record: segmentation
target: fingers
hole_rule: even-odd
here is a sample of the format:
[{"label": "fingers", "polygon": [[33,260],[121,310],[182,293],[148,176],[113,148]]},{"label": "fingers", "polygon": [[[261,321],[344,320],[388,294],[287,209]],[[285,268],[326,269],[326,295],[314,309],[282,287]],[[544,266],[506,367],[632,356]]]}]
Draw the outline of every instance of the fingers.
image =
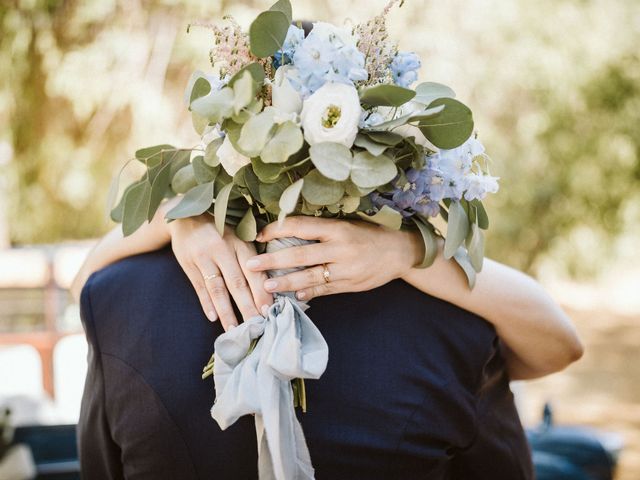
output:
[{"label": "fingers", "polygon": [[251,258],[247,261],[246,266],[249,270],[256,271],[291,268],[316,265],[333,261],[335,260],[335,246],[330,243],[314,243],[308,245],[284,248],[278,251],[270,253],[265,253]]},{"label": "fingers", "polygon": [[[256,307],[251,290],[243,272],[238,263],[235,251],[232,250],[220,255],[217,261],[228,290],[235,302],[242,315],[244,320],[248,319],[259,314],[258,307]],[[222,312],[218,311],[218,315],[222,316]]]},{"label": "fingers", "polygon": [[263,306],[269,306],[273,304],[273,295],[267,292],[264,287],[264,283],[268,278],[265,272],[255,272],[250,270],[245,266],[248,259],[255,255],[256,251],[252,243],[242,242],[237,244],[236,251],[238,262],[248,283],[253,296],[254,303],[264,315]]},{"label": "fingers", "polygon": [[[324,265],[319,265],[269,279],[265,284],[265,288],[270,292],[282,292],[297,291],[309,288],[313,286],[324,284],[326,283],[323,275],[324,269]],[[336,274],[334,265],[327,265],[330,275],[331,280],[343,279],[341,276]]]},{"label": "fingers", "polygon": [[296,298],[305,302],[313,298],[321,296],[351,291],[355,291],[348,281],[342,280],[338,280],[313,286],[308,288],[305,288],[296,292]]},{"label": "fingers", "polygon": [[218,319],[216,311],[200,271],[194,264],[179,262],[186,274],[195,290],[204,312],[208,319],[213,322]]},{"label": "fingers", "polygon": [[[238,322],[233,309],[225,281],[220,271],[213,261],[208,259],[200,259],[197,265],[201,275],[208,294],[222,323],[223,327],[226,331],[232,326],[237,326]],[[214,273],[217,276],[213,277]]]},{"label": "fingers", "polygon": [[285,218],[280,226],[277,221],[269,224],[258,234],[257,241],[264,242],[277,238],[293,236],[304,239],[327,241],[330,237],[330,228],[338,221],[333,219],[299,215]]}]

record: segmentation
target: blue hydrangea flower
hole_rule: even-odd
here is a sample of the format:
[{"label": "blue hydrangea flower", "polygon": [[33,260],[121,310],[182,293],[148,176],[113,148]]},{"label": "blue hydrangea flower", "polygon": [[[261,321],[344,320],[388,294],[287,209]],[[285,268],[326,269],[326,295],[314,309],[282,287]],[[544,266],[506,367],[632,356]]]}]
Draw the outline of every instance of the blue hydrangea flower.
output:
[{"label": "blue hydrangea flower", "polygon": [[354,37],[345,29],[339,28],[327,23],[317,22],[307,37],[302,40],[295,50],[292,60],[299,73],[299,79],[292,84],[305,99],[327,82],[335,82],[353,85],[357,81],[367,80],[368,74],[364,67],[365,63],[364,54],[357,49]]},{"label": "blue hydrangea flower", "polygon": [[273,63],[275,69],[282,65],[288,64],[292,63],[293,57],[297,47],[301,44],[304,39],[304,30],[294,25],[290,25],[282,49],[275,53]]},{"label": "blue hydrangea flower", "polygon": [[398,85],[407,88],[418,79],[418,71],[421,66],[421,62],[417,54],[410,52],[398,52],[391,62],[390,66],[394,81]]},{"label": "blue hydrangea flower", "polygon": [[394,188],[391,192],[381,194],[376,191],[369,195],[373,204],[379,208],[386,205],[401,213],[405,218],[417,213],[427,216],[437,216],[440,210],[439,203],[444,199],[459,200],[464,198],[469,201],[476,199],[482,199],[489,193],[494,193],[498,191],[498,178],[484,173],[472,170],[474,157],[484,154],[484,148],[480,142],[472,137],[462,145],[454,149],[442,150],[426,157],[426,163],[423,169],[408,169],[402,181],[399,174],[391,183]]}]

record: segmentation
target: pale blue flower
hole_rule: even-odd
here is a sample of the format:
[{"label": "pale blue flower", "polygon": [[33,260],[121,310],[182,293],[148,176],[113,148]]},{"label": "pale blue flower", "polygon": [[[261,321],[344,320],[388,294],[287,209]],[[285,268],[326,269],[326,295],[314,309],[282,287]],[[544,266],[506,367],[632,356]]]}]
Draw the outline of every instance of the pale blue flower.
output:
[{"label": "pale blue flower", "polygon": [[317,22],[307,37],[302,40],[295,50],[292,60],[299,73],[299,78],[293,85],[305,99],[327,82],[333,82],[353,85],[358,81],[366,80],[368,75],[364,67],[365,61],[364,54],[357,49],[354,38],[348,31],[323,22]]},{"label": "pale blue flower", "polygon": [[407,88],[418,79],[418,71],[421,66],[421,62],[417,54],[410,52],[398,52],[391,62],[390,66],[394,81],[398,85]]},{"label": "pale blue flower", "polygon": [[273,65],[276,69],[282,65],[291,63],[295,52],[297,48],[302,42],[304,39],[304,30],[294,25],[290,25],[284,42],[281,50],[278,50],[274,55]]}]

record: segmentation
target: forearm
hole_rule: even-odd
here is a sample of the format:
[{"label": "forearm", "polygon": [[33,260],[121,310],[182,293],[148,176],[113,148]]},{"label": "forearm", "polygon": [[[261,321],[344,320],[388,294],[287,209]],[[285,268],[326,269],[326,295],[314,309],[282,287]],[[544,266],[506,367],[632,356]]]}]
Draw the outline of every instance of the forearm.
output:
[{"label": "forearm", "polygon": [[474,289],[470,291],[464,274],[453,260],[445,260],[442,254],[442,240],[437,258],[431,267],[424,269],[413,268],[401,278],[422,291],[477,314],[493,324],[502,341],[508,348],[503,349],[512,379],[534,378],[560,370],[581,356],[582,347],[572,323],[559,306],[536,281],[523,273],[489,259],[485,259],[482,272],[478,274]]},{"label": "forearm", "polygon": [[135,255],[159,249],[170,242],[170,236],[164,216],[167,210],[174,203],[170,200],[161,205],[151,221],[143,225],[131,235],[124,238],[120,224],[100,239],[89,253],[71,285],[70,290],[74,298],[79,301],[80,293],[89,276],[94,272],[124,258]]}]

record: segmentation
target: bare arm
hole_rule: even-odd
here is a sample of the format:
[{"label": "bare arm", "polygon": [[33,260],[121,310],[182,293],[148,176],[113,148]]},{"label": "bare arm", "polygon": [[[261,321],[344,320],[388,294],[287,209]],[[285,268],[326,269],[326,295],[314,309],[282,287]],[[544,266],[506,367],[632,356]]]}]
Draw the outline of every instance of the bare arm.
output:
[{"label": "bare arm", "polygon": [[510,376],[513,380],[537,378],[561,370],[582,356],[583,348],[572,322],[560,307],[536,281],[526,274],[489,259],[485,259],[482,272],[478,275],[475,288],[469,291],[465,276],[453,260],[445,260],[442,254],[442,241],[440,241],[440,251],[434,264],[426,269],[413,268],[401,278],[422,291],[447,301],[479,315],[493,324],[501,340],[503,353],[506,359]]},{"label": "bare arm", "polygon": [[71,286],[72,295],[78,300],[82,289],[88,278],[92,273],[129,256],[157,250],[171,243],[176,258],[194,288],[206,316],[212,321],[220,319],[225,330],[238,324],[231,301],[231,294],[244,319],[257,315],[260,307],[272,305],[273,297],[262,288],[266,274],[248,271],[244,266],[248,258],[256,254],[254,243],[241,241],[229,226],[221,237],[208,214],[173,221],[168,224],[165,220],[166,213],[180,200],[176,197],[162,204],[151,221],[146,223],[130,236],[124,237],[119,225],[99,240],[87,257]]},{"label": "bare arm", "polygon": [[152,221],[141,226],[136,232],[125,238],[119,225],[113,229],[100,239],[89,253],[71,285],[70,290],[75,300],[79,301],[81,291],[88,278],[92,273],[101,269],[124,258],[131,256],[156,250],[168,244],[171,240],[169,232],[164,219],[164,215],[173,202],[167,201],[159,207]]},{"label": "bare arm", "polygon": [[[442,299],[481,316],[494,325],[502,341],[502,347],[512,379],[527,379],[539,377],[562,369],[582,355],[582,345],[570,320],[558,305],[535,280],[525,274],[486,258],[483,270],[478,276],[475,288],[470,291],[465,277],[455,261],[443,259],[441,239],[437,259],[433,265],[425,269],[413,268],[423,257],[424,248],[418,232],[394,231],[365,222],[296,216],[286,219],[281,227],[276,222],[269,224],[261,233],[261,240],[290,236],[320,240],[320,243],[263,254],[252,260],[252,269],[259,270],[305,265],[310,266],[307,270],[293,273],[277,278],[277,285],[269,291],[296,291],[298,298],[310,299],[320,295],[367,290],[381,285],[395,278],[401,278],[419,290]],[[322,277],[323,263],[327,263],[332,281],[326,284]]]}]

